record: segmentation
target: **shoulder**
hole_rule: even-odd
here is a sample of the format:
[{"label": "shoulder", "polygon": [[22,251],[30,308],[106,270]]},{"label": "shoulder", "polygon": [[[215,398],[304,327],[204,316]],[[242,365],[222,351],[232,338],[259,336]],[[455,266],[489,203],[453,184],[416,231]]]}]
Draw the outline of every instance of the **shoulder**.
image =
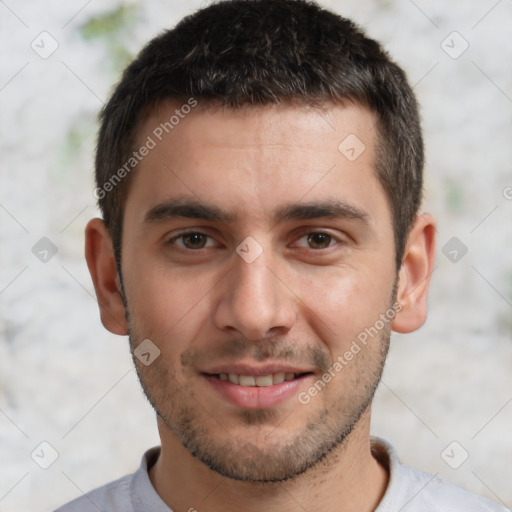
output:
[{"label": "shoulder", "polygon": [[506,508],[488,499],[468,491],[450,483],[436,476],[406,466],[402,466],[403,470],[404,479],[412,494],[409,498],[411,505],[404,510],[416,511],[415,510],[439,512],[507,512]]},{"label": "shoulder", "polygon": [[375,512],[389,512],[397,510],[403,510],[403,512],[509,512],[506,508],[490,500],[454,485],[438,477],[410,467],[400,463],[394,449],[382,439],[372,438],[372,451],[379,462],[388,466],[390,477],[388,488],[379,506]]},{"label": "shoulder", "polygon": [[54,511],[55,512],[131,512],[135,510],[147,510],[167,512],[171,511],[160,498],[152,486],[147,470],[152,466],[159,456],[160,448],[155,447],[148,450],[143,456],[139,467],[135,473],[128,475],[89,492]]},{"label": "shoulder", "polygon": [[93,490],[57,509],[55,512],[98,512],[98,510],[109,512],[121,511],[126,512],[132,512],[133,509],[131,504],[130,487],[133,475],[128,475],[124,477]]}]

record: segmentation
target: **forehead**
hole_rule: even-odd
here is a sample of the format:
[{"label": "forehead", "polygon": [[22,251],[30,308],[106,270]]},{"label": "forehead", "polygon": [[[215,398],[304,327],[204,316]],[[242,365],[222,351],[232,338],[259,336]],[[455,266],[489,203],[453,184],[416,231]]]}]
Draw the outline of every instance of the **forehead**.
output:
[{"label": "forehead", "polygon": [[223,206],[224,210],[231,210],[235,218],[251,215],[262,217],[268,212],[274,212],[279,205],[304,200],[311,201],[328,196],[332,199],[345,199],[348,203],[359,200],[367,203],[371,210],[372,197],[379,194],[381,203],[385,198],[374,170],[375,141],[377,134],[375,115],[361,106],[334,106],[321,110],[310,107],[291,105],[256,107],[244,107],[237,109],[201,104],[199,99],[198,104],[192,108],[183,108],[187,103],[168,102],[160,104],[145,120],[139,131],[137,147],[151,146],[134,171],[126,206],[126,212],[133,206],[142,209],[174,197],[185,197]]},{"label": "forehead", "polygon": [[372,146],[376,130],[376,122],[374,113],[362,106],[349,103],[345,106],[327,103],[317,107],[294,103],[264,106],[246,105],[239,108],[233,108],[202,100],[193,100],[194,107],[190,107],[191,99],[182,102],[172,101],[161,102],[146,117],[140,128],[138,139],[142,143],[147,136],[151,136],[158,143],[163,141],[163,145],[175,143],[173,148],[178,150],[181,143],[200,142],[229,146],[234,149],[246,149],[258,147],[271,149],[280,145],[287,146],[295,151],[306,149],[310,151],[316,146],[319,151],[325,151],[326,145],[318,142],[328,142],[332,151],[337,152],[340,138],[350,134],[359,135],[367,146]]}]

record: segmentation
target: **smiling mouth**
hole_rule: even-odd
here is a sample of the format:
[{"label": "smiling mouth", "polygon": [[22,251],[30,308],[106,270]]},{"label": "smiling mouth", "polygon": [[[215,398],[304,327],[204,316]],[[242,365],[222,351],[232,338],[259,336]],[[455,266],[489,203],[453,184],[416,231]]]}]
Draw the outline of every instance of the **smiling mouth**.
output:
[{"label": "smiling mouth", "polygon": [[216,378],[221,381],[226,381],[238,386],[247,387],[267,387],[282,383],[286,381],[292,381],[312,374],[309,372],[301,373],[285,372],[279,372],[266,375],[258,375],[258,376],[238,374],[229,373],[207,374],[210,377]]}]

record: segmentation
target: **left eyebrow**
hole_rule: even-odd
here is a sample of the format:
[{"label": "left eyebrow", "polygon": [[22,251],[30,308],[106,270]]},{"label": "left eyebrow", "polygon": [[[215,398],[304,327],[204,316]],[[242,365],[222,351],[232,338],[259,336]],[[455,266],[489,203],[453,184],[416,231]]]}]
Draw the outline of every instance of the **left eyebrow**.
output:
[{"label": "left eyebrow", "polygon": [[283,206],[275,213],[275,220],[278,222],[293,220],[305,220],[319,218],[338,218],[358,221],[366,225],[370,225],[370,217],[367,212],[355,206],[342,201],[332,200],[306,203],[294,203]]}]

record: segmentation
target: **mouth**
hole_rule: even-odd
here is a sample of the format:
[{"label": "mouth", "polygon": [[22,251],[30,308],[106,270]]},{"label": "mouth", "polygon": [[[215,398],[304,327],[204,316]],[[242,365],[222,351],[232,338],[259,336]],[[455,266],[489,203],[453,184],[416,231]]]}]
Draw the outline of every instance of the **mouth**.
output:
[{"label": "mouth", "polygon": [[264,375],[251,375],[231,373],[204,374],[213,378],[236,385],[244,387],[267,387],[280,384],[286,382],[292,381],[311,374],[311,372],[277,372]]},{"label": "mouth", "polygon": [[241,365],[219,368],[206,372],[200,373],[216,398],[228,403],[238,409],[253,410],[269,409],[283,405],[297,395],[300,391],[308,385],[309,380],[313,378],[313,372],[305,371],[295,368],[284,368],[280,365],[271,365],[260,368]]}]

